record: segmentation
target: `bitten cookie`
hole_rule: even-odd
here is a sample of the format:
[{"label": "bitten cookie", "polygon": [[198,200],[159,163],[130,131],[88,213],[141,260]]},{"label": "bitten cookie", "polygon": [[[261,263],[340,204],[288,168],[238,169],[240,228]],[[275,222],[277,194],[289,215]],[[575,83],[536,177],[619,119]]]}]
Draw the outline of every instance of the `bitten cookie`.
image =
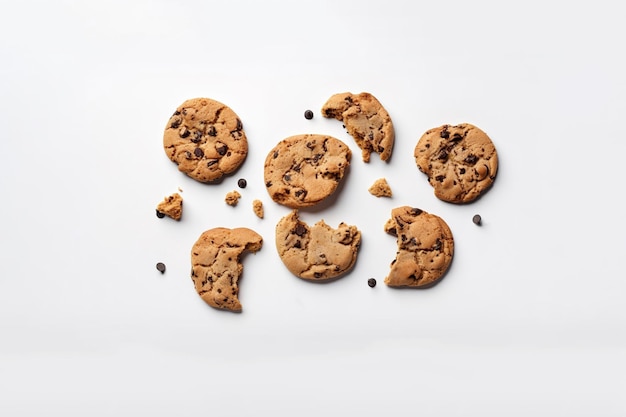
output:
[{"label": "bitten cookie", "polygon": [[170,159],[177,164],[180,171],[201,182],[208,182],[215,181],[236,170],[244,161],[247,155],[248,149],[247,139],[241,121],[234,111],[224,104],[208,98],[195,98],[186,101],[178,107],[167,123],[164,133],[163,144],[165,152]]},{"label": "bitten cookie", "polygon": [[362,160],[369,163],[371,152],[379,153],[381,160],[386,161],[390,158],[395,140],[395,133],[392,121],[388,113],[378,100],[371,93],[363,92],[358,94],[346,93],[333,94],[322,107],[322,115],[327,118],[333,118],[342,121],[348,132],[354,139],[362,152]]},{"label": "bitten cookie", "polygon": [[196,291],[204,301],[213,307],[238,312],[243,309],[238,298],[239,287],[238,282],[243,270],[243,266],[240,259],[241,254],[245,251],[256,252],[262,248],[262,237],[251,229],[245,228],[239,228],[231,229],[218,227],[204,232],[194,244],[191,252],[192,276]]},{"label": "bitten cookie", "polygon": [[468,203],[475,200],[489,189],[494,181],[498,170],[498,158],[494,144],[485,132],[470,124],[466,123],[453,126],[445,125],[427,131],[419,140],[414,151],[415,160],[419,170],[428,176],[429,183],[433,186],[435,196],[441,200],[452,203]]},{"label": "bitten cookie", "polygon": [[267,155],[264,166],[264,178],[267,191],[274,202],[292,208],[299,208],[311,206],[317,204],[332,194],[336,189],[350,164],[351,152],[347,145],[338,139],[330,136],[317,134],[302,134],[289,137],[278,143]]},{"label": "bitten cookie", "polygon": [[416,208],[402,206],[392,210],[391,217],[384,226],[384,230],[397,238],[397,251],[395,260],[390,264],[390,271],[384,282],[391,287],[407,287],[422,288],[432,286],[441,279],[450,266],[454,251],[454,242],[452,232],[444,220],[439,217]]},{"label": "bitten cookie", "polygon": [[303,279],[314,281],[324,281],[340,277],[352,268],[356,261],[361,241],[361,232],[354,226],[340,223],[337,229],[333,229],[321,220],[311,227],[299,219],[297,209],[281,219],[276,226],[276,247],[282,261],[291,273]]},{"label": "bitten cookie", "polygon": [[166,197],[157,205],[156,209],[157,215],[162,214],[159,217],[167,216],[175,220],[180,220],[182,216],[183,206],[183,200],[179,193],[175,193],[171,195]]}]

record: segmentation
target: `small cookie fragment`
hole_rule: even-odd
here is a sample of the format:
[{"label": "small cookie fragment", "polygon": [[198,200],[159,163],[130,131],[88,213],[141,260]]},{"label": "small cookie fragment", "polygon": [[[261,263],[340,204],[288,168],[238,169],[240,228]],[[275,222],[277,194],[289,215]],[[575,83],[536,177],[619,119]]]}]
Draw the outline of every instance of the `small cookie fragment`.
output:
[{"label": "small cookie fragment", "polygon": [[264,209],[263,204],[261,200],[256,199],[254,200],[253,201],[253,210],[256,216],[260,218],[264,218]]},{"label": "small cookie fragment", "polygon": [[243,271],[243,265],[241,261],[241,256],[244,251],[255,252],[261,249],[263,241],[261,236],[249,228],[237,228],[231,229],[219,227],[203,232],[193,246],[191,252],[192,278],[196,291],[205,302],[215,308],[238,312],[242,310],[242,306],[238,298],[239,290],[239,280]]},{"label": "small cookie fragment", "polygon": [[372,185],[372,186],[368,189],[369,193],[377,197],[392,197],[392,191],[385,178],[378,178]]},{"label": "small cookie fragment", "polygon": [[391,263],[389,275],[385,279],[385,284],[391,287],[403,287],[424,288],[432,286],[442,278],[450,266],[454,251],[454,242],[452,232],[444,220],[437,216],[416,208],[402,206],[392,210],[391,217],[384,226],[384,230],[397,238],[397,251],[395,260]]},{"label": "small cookie fragment", "polygon": [[168,121],[164,131],[163,144],[165,152],[169,159],[177,164],[179,170],[195,180],[202,182],[213,182],[234,171],[244,162],[248,152],[248,144],[241,120],[231,108],[219,102],[209,98],[196,98],[184,101],[176,110]]},{"label": "small cookie fragment", "polygon": [[293,210],[290,214],[283,217],[276,226],[276,247],[281,260],[290,272],[303,279],[313,281],[325,281],[338,278],[350,270],[355,264],[361,242],[361,233],[356,227],[341,222],[337,228],[333,229],[321,220],[311,227],[299,219],[297,210]]},{"label": "small cookie fragment", "polygon": [[231,206],[235,206],[239,203],[238,202],[241,197],[241,195],[238,191],[234,190],[226,194],[225,199],[226,204],[230,205]]},{"label": "small cookie fragment", "polygon": [[175,193],[169,196],[168,196],[161,202],[156,206],[157,217],[161,218],[167,216],[177,221],[181,219],[182,216],[183,200],[179,193]]},{"label": "small cookie fragment", "polygon": [[322,111],[323,117],[332,118],[342,121],[348,132],[354,139],[362,152],[362,160],[369,163],[371,152],[379,153],[381,161],[387,161],[391,156],[395,138],[394,127],[390,116],[383,106],[372,94],[365,92],[354,94],[348,92],[332,95],[323,106]]},{"label": "small cookie fragment", "polygon": [[443,201],[460,204],[472,202],[485,193],[491,186],[495,180],[498,168],[498,158],[495,146],[487,134],[477,127],[467,123],[456,125],[445,125],[429,130],[422,135],[414,150],[415,161],[419,170],[428,176],[428,181],[434,189],[435,196]]},{"label": "small cookie fragment", "polygon": [[264,175],[265,185],[270,196],[274,202],[294,209],[312,206],[319,203],[331,195],[338,186],[350,164],[351,152],[345,143],[331,136],[316,134],[301,134],[286,138],[278,143],[267,155],[264,166]]}]

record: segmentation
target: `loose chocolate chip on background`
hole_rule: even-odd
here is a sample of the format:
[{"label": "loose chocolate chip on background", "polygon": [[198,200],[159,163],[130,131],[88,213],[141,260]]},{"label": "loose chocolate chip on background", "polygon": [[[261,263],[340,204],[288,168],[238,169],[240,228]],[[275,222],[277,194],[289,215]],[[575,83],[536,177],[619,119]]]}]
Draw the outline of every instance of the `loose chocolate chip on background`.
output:
[{"label": "loose chocolate chip on background", "polygon": [[163,274],[165,272],[166,268],[165,264],[161,262],[158,262],[156,265],[157,270],[161,272]]},{"label": "loose chocolate chip on background", "polygon": [[244,179],[242,178],[238,180],[238,183],[237,183],[240,188],[245,188],[247,185],[247,181]]},{"label": "loose chocolate chip on background", "polygon": [[304,113],[304,117],[309,120],[311,120],[314,116],[314,115],[313,111],[309,110],[306,110]]},{"label": "loose chocolate chip on background", "polygon": [[372,288],[376,286],[376,280],[374,278],[370,278],[369,277],[368,282],[369,287],[373,287]]},{"label": "loose chocolate chip on background", "polygon": [[481,225],[482,219],[480,215],[476,214],[477,215],[474,215],[472,219],[473,223],[477,225]]},{"label": "loose chocolate chip on background", "polygon": [[164,218],[165,216],[165,214],[157,210],[156,211],[156,216],[159,218]]}]

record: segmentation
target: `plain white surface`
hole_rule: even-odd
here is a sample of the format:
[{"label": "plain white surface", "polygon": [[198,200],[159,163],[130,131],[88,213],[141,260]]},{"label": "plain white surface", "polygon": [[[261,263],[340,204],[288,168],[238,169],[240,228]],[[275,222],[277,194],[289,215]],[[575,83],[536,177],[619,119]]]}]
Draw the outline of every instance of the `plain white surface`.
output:
[{"label": "plain white surface", "polygon": [[[0,414],[8,416],[232,415],[487,416],[626,416],[626,283],[623,267],[626,226],[623,215],[626,96],[625,29],[617,2],[373,1],[258,2],[170,1],[34,1],[3,2],[0,17],[0,118],[2,122],[0,294]],[[288,274],[274,248],[274,225],[289,210],[271,202],[262,183],[263,159],[282,138],[303,132],[331,134],[349,144],[355,156],[344,184],[330,202],[300,214],[306,222],[353,223],[363,231],[363,244],[354,271],[330,285],[314,285]],[[180,174],[161,149],[162,130],[172,112],[185,98],[207,96],[230,105],[241,118],[251,146],[247,161],[236,174],[215,185],[200,184]],[[490,134],[499,152],[500,170],[494,187],[477,203],[458,207],[438,201],[412,159],[413,148],[423,132],[442,123],[472,122]],[[452,268],[439,286],[423,291],[389,289],[382,283],[395,252],[395,240],[382,229],[392,207],[407,204],[442,216],[452,228],[457,248]],[[264,237],[264,247],[256,255],[245,255],[240,295],[242,315],[212,310],[196,295],[189,275],[191,246],[202,231],[216,226],[253,228]],[[397,139],[391,163],[361,162],[359,150],[338,121],[323,119],[318,110],[331,93],[371,91],[386,106],[395,123]],[[182,222],[155,218],[155,204],[180,187],[185,202]],[[238,207],[228,207],[222,200],[242,176],[249,181]],[[375,199],[366,190],[380,176],[390,181],[393,199]],[[255,218],[250,205],[256,197],[265,203],[266,219]],[[482,228],[471,223],[476,212],[483,216]],[[168,266],[163,276],[154,267],[159,260]],[[313,121],[302,117],[305,109],[316,111]],[[379,280],[376,288],[366,286],[369,277]]]}]

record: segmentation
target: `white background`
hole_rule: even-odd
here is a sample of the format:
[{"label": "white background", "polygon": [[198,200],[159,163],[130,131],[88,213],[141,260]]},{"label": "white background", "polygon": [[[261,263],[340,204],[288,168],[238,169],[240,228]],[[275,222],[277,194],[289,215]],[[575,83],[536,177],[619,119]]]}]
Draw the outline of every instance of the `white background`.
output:
[{"label": "white background", "polygon": [[[626,98],[625,27],[619,2],[373,1],[3,1],[0,16],[0,194],[0,414],[4,416],[238,415],[607,416],[626,416],[626,324],[624,256],[626,224],[623,215]],[[275,251],[274,226],[289,210],[270,201],[262,179],[264,157],[279,140],[298,133],[328,133],[349,144],[355,157],[343,184],[330,201],[300,214],[310,224],[322,219],[335,228],[341,220],[361,228],[364,242],[352,273],[328,285],[312,284],[289,274]],[[219,184],[203,185],[181,174],[162,152],[162,133],[170,114],[187,98],[207,96],[229,105],[241,117],[249,142],[249,157],[239,171]],[[475,124],[490,135],[500,155],[500,172],[493,188],[476,203],[459,207],[439,201],[413,161],[413,147],[428,128],[463,122]],[[396,290],[382,284],[396,250],[395,239],[382,230],[393,206],[413,205],[443,217],[453,230],[457,251],[450,271],[440,284],[428,290]],[[196,295],[189,275],[191,246],[204,230],[214,227],[251,227],[265,238],[261,252],[244,256],[240,295],[242,314],[212,310]],[[363,163],[358,148],[337,121],[322,118],[319,110],[330,94],[369,91],[383,103],[395,123],[397,138],[392,161]],[[155,217],[156,203],[181,187],[185,210],[181,222]],[[395,196],[377,200],[366,189],[379,177],[387,177]],[[229,207],[222,200],[242,176],[249,181],[238,207]],[[265,202],[266,219],[255,218],[250,205],[255,197]],[[477,212],[484,218],[482,228],[470,221]],[[163,276],[154,267],[159,260],[168,266]],[[313,121],[302,117],[305,109],[316,111]],[[371,276],[379,281],[374,289],[366,284]]]}]

